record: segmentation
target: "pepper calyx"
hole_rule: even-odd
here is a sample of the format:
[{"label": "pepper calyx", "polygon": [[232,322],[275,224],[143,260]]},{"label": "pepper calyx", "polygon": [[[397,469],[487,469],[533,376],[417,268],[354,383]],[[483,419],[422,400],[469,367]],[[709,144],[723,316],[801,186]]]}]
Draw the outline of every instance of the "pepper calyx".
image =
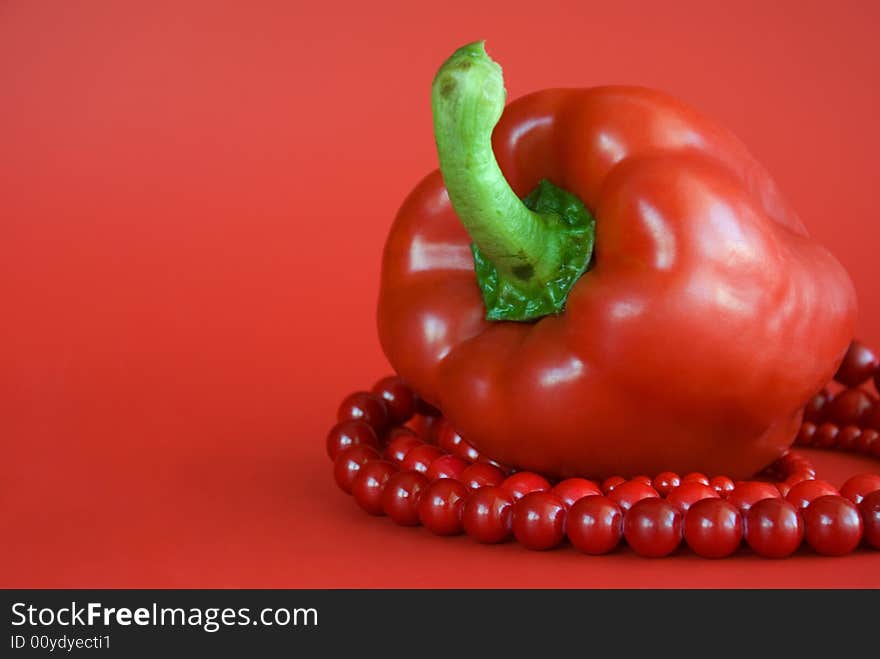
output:
[{"label": "pepper calyx", "polygon": [[524,200],[519,198],[507,182],[494,156],[491,142],[492,132],[502,114],[506,98],[501,67],[486,54],[484,42],[475,42],[458,49],[439,69],[432,86],[432,106],[435,136],[441,172],[453,207],[472,239],[475,270],[489,320],[530,321],[562,311],[571,288],[589,266],[595,235],[595,221],[581,200],[571,193],[544,179]]}]

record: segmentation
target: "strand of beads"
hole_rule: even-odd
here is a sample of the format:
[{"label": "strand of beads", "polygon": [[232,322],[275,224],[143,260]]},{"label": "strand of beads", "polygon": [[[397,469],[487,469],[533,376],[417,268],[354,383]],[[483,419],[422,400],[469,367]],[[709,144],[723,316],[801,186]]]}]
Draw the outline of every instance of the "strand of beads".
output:
[{"label": "strand of beads", "polygon": [[804,411],[804,419],[796,440],[798,445],[854,452],[880,459],[880,401],[874,393],[864,387],[873,381],[876,390],[880,382],[880,361],[872,350],[859,342],[853,341],[833,379],[844,388],[833,395],[826,388],[816,394],[808,403]]},{"label": "strand of beads", "polygon": [[[580,477],[552,483],[537,473],[512,470],[482,455],[394,375],[379,380],[370,392],[355,392],[338,407],[338,422],[329,432],[326,444],[337,484],[371,515],[386,515],[401,526],[422,525],[439,536],[465,533],[483,544],[515,539],[529,549],[546,551],[567,541],[586,554],[605,554],[624,542],[638,554],[648,557],[668,556],[684,542],[697,555],[716,559],[736,553],[745,542],[757,555],[775,558],[787,557],[805,544],[821,555],[840,556],[855,550],[861,543],[880,550],[880,474],[860,474],[849,479],[839,490],[816,477],[816,471],[805,457],[789,451],[761,475],[770,480],[734,481],[722,475],[661,473],[655,476],[609,477],[600,484]],[[855,451],[878,456],[877,429],[861,426],[878,405],[870,393],[857,387],[878,374],[877,360],[867,348],[854,342],[835,378],[848,388],[833,397],[823,391],[810,402],[797,440],[800,445]]]}]

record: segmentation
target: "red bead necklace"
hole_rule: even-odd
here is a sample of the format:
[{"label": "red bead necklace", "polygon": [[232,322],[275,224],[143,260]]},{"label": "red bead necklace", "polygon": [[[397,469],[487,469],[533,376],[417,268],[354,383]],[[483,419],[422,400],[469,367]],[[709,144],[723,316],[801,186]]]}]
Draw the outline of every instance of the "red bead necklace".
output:
[{"label": "red bead necklace", "polygon": [[[370,392],[354,392],[339,405],[338,422],[328,433],[326,444],[337,484],[371,515],[386,515],[402,526],[422,525],[439,536],[465,533],[481,543],[496,543],[514,538],[527,549],[544,550],[559,546],[566,538],[580,551],[596,555],[610,552],[623,541],[640,556],[667,557],[684,542],[697,555],[709,558],[730,557],[745,542],[757,555],[773,558],[787,557],[805,543],[820,555],[838,556],[853,552],[860,544],[880,550],[880,474],[862,474],[851,477],[839,490],[821,479],[807,458],[791,450],[760,474],[762,480],[735,482],[723,475],[661,473],[656,475],[612,476],[599,483],[579,477],[553,483],[530,471],[514,471],[484,456],[458,434],[435,409],[425,404],[395,375],[379,380]],[[861,385],[872,379],[880,390],[880,361],[872,350],[854,340],[834,378],[844,388],[834,396],[825,388],[807,403],[796,445],[848,451],[880,458],[880,401]]]}]

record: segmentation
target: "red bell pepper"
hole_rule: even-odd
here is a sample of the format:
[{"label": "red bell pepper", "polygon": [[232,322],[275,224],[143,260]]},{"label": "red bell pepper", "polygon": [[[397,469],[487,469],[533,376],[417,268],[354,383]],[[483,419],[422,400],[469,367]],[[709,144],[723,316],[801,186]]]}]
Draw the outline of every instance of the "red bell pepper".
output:
[{"label": "red bell pepper", "polygon": [[765,170],[732,134],[675,99],[648,89],[623,86],[539,91],[506,106],[501,71],[478,42],[459,49],[438,71],[431,93],[440,169],[428,175],[404,201],[385,246],[378,314],[379,339],[390,362],[424,399],[440,408],[454,427],[482,452],[503,463],[560,477],[698,471],[747,478],[780,456],[794,440],[805,402],[832,377],[853,335],[856,306],[853,285],[839,262],[810,236]]}]

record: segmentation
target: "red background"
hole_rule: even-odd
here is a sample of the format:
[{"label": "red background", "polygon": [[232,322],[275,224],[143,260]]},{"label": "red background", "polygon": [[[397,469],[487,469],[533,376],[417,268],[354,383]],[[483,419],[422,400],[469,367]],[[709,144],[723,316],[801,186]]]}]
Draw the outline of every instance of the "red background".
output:
[{"label": "red background", "polygon": [[[410,187],[436,165],[428,101],[430,80],[439,63],[457,46],[482,37],[505,68],[510,98],[544,87],[636,83],[668,90],[732,127],[772,171],[817,238],[829,246],[852,273],[861,301],[860,336],[880,344],[880,292],[874,285],[878,228],[875,219],[879,41],[880,5],[870,2],[504,2],[380,3],[296,2],[220,4],[213,2],[0,2],[0,439],[3,455],[0,585],[97,587],[548,586],[880,585],[880,553],[830,560],[804,555],[781,563],[748,557],[712,563],[686,555],[664,561],[641,560],[626,552],[606,558],[587,558],[568,548],[547,554],[529,553],[514,544],[484,548],[465,538],[444,540],[365,515],[333,485],[322,441],[341,397],[389,370],[376,340],[374,316],[380,253],[389,222]],[[823,462],[831,481],[876,465],[834,455]]]}]

